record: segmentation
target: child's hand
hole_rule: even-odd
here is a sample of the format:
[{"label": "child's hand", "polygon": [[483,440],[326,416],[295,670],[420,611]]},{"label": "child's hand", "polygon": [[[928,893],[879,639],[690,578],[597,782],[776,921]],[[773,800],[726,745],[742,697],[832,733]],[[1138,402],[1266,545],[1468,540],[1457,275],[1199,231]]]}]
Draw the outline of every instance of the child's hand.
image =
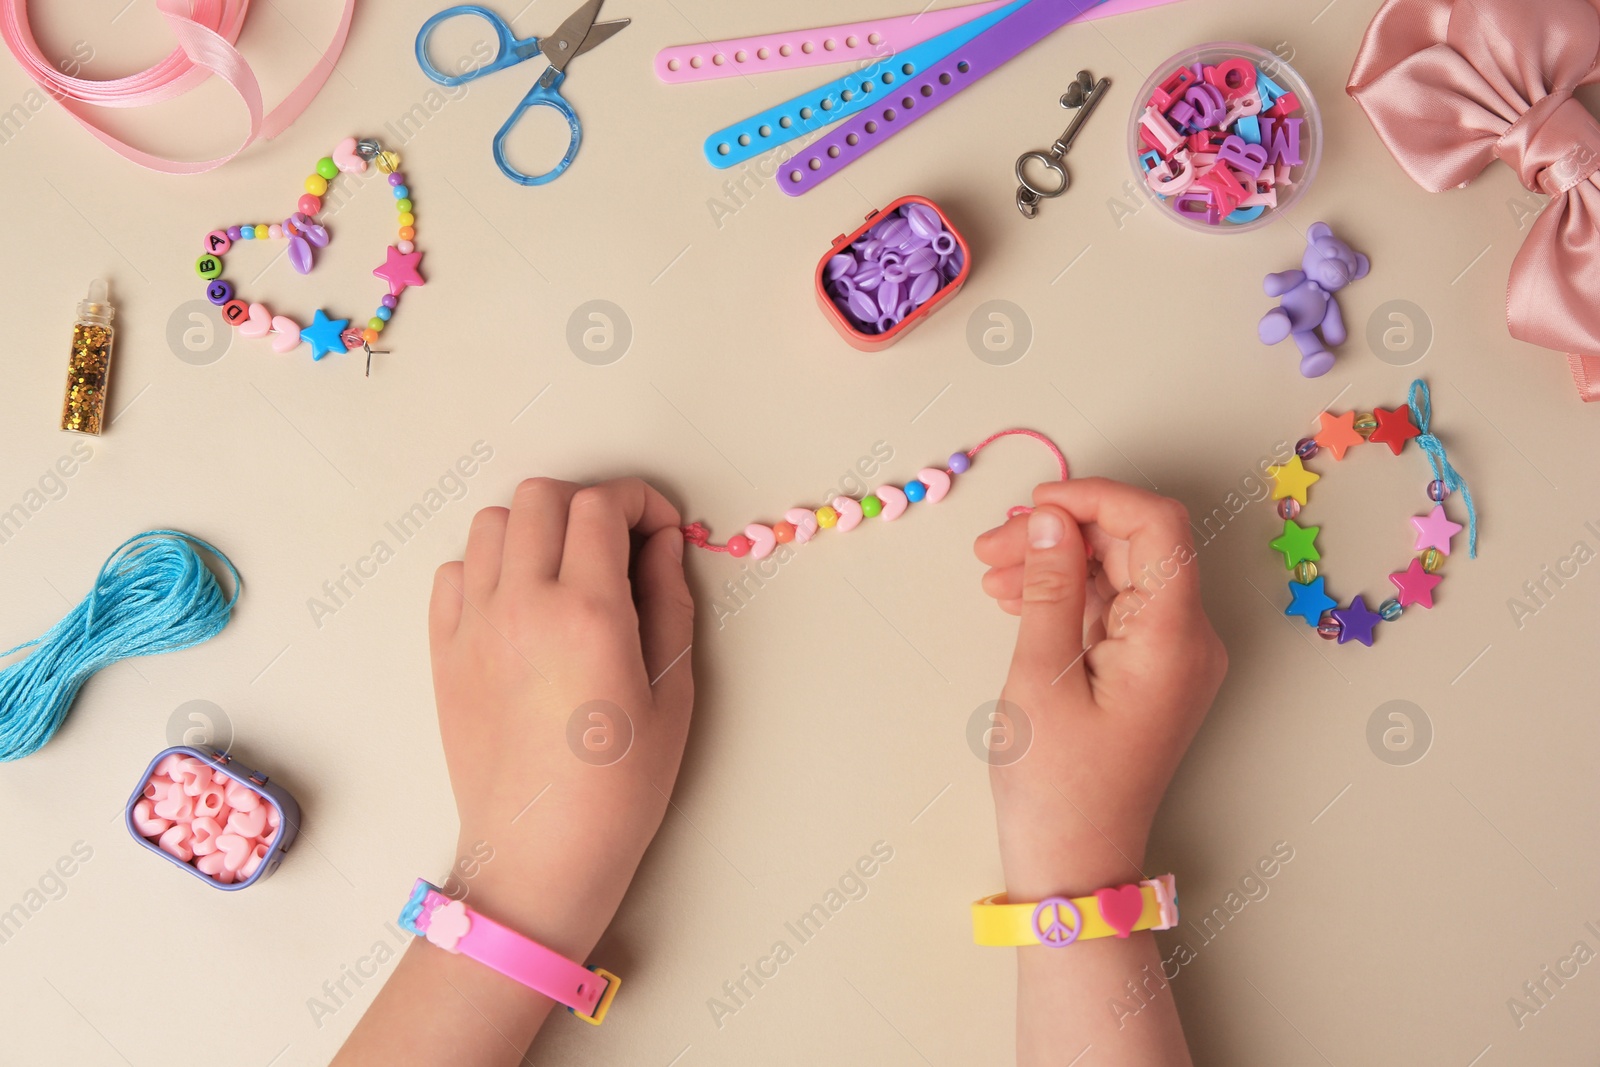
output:
[{"label": "child's hand", "polygon": [[607,926],[666,810],[689,728],[693,690],[690,655],[693,607],[683,570],[679,513],[657,491],[636,478],[587,487],[546,479],[521,482],[509,509],[494,506],[476,513],[463,561],[447,563],[436,574],[429,619],[434,681],[442,740],[461,823],[460,856],[493,855],[462,878],[473,908],[573,959],[583,960]]},{"label": "child's hand", "polygon": [[1187,513],[1179,503],[1106,479],[1090,478],[1042,484],[1033,493],[1034,510],[978,537],[974,551],[990,567],[982,586],[1006,611],[1022,618],[1003,698],[1033,735],[1025,756],[1004,765],[992,758],[991,773],[1008,894],[1014,901],[1036,901],[1053,894],[1076,895],[1139,878],[1151,822],[1171,776],[1201,723],[1226,671],[1226,655],[1201,606],[1197,565]]}]

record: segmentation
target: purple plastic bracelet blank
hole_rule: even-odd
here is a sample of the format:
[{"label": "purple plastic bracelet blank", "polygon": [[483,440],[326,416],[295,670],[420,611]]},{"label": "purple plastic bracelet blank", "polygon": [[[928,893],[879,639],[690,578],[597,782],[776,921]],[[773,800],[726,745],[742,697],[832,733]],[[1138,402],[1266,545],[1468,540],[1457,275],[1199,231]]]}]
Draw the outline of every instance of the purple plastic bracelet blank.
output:
[{"label": "purple plastic bracelet blank", "polygon": [[[1035,908],[1032,919],[1032,929],[1042,946],[1053,948],[1065,947],[1076,941],[1082,928],[1082,917],[1080,911],[1070,899],[1058,895],[1043,899]],[[1053,909],[1054,916],[1048,928],[1041,928],[1040,921],[1047,908]],[[1072,927],[1064,927],[1061,922],[1061,911],[1063,907],[1072,914]]]},{"label": "purple plastic bracelet blank", "polygon": [[864,110],[814,142],[780,171],[780,187],[787,195],[800,196],[888,138],[1067,23],[1106,0],[1034,0],[891,92],[884,92],[883,107]]}]

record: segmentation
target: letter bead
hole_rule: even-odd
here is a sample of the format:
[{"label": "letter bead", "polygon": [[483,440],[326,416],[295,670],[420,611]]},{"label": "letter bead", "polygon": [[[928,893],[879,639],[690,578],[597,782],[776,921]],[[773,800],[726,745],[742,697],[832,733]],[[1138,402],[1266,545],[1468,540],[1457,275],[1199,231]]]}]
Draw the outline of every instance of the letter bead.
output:
[{"label": "letter bead", "polygon": [[218,229],[210,232],[206,235],[204,242],[204,251],[209,254],[220,256],[228,252],[232,242],[225,230]]},{"label": "letter bead", "polygon": [[213,281],[206,291],[209,302],[220,307],[227,304],[233,298],[233,288],[226,280],[218,279]]},{"label": "letter bead", "polygon": [[216,278],[222,273],[223,267],[222,261],[216,256],[208,253],[202,255],[196,262],[195,267],[197,274],[203,279],[209,281]]}]

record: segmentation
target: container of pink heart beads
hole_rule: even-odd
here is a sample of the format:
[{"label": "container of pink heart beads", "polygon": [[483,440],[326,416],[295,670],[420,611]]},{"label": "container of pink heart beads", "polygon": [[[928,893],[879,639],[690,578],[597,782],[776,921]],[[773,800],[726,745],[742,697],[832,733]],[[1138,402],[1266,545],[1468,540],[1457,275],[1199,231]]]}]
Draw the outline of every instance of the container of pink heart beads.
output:
[{"label": "container of pink heart beads", "polygon": [[289,792],[263,774],[242,765],[226,752],[177,745],[155,756],[126,805],[125,823],[139,844],[220,890],[239,890],[263,880],[275,871],[299,831],[300,808]]},{"label": "container of pink heart beads", "polygon": [[1303,196],[1317,172],[1322,146],[1322,124],[1319,110],[1304,79],[1283,59],[1256,46],[1240,43],[1210,43],[1181,52],[1159,65],[1137,94],[1129,124],[1128,149],[1136,177],[1154,195],[1163,213],[1192,229],[1212,233],[1237,233],[1264,227]]},{"label": "container of pink heart beads", "polygon": [[838,234],[815,270],[815,295],[825,315],[847,342],[859,350],[876,351],[893,344],[950,299],[963,287],[970,271],[969,245],[933,200],[909,194],[866,216],[866,221],[850,235]]}]

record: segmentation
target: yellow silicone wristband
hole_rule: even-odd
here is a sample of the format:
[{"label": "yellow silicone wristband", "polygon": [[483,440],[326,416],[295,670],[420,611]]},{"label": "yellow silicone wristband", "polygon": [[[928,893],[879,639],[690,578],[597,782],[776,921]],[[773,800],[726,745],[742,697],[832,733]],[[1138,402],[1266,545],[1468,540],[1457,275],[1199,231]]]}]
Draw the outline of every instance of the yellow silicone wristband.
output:
[{"label": "yellow silicone wristband", "polygon": [[[981,946],[996,947],[1040,945],[1041,941],[1033,922],[1038,903],[1010,903],[1003,892],[976,901],[971,905],[974,943]],[[1176,925],[1178,919],[1174,883],[1171,875],[1140,883],[1145,906],[1132,930],[1168,929]],[[1103,919],[1094,894],[1071,900],[1083,920],[1075,940],[1116,936],[1116,930]]]}]

